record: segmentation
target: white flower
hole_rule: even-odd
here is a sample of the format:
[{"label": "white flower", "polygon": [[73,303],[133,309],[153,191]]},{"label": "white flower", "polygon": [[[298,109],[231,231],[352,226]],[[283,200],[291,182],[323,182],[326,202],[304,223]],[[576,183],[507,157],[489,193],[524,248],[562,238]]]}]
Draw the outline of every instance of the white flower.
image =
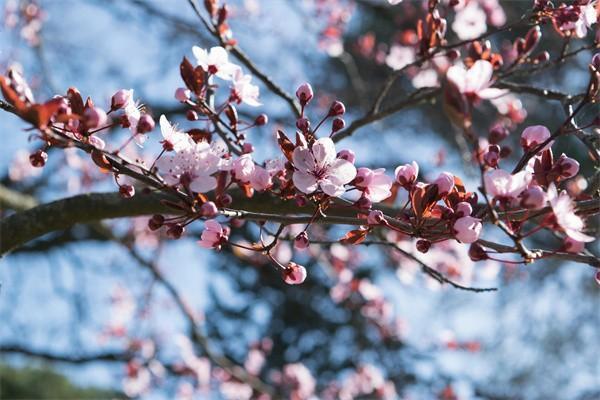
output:
[{"label": "white flower", "polygon": [[401,46],[397,45],[393,45],[390,50],[390,53],[386,56],[385,61],[386,65],[394,70],[398,70],[403,68],[407,65],[415,61],[415,52],[413,48],[409,47]]},{"label": "white flower", "polygon": [[314,192],[319,188],[328,195],[338,197],[345,192],[344,186],[355,178],[357,171],[353,164],[341,158],[336,158],[336,152],[334,142],[329,138],[322,138],[314,142],[312,148],[301,146],[296,148],[293,153],[292,158],[296,170],[293,175],[294,186],[304,193],[309,194]]},{"label": "white flower", "polygon": [[167,184],[172,185],[178,185],[182,184],[189,185],[190,189],[196,192],[204,193],[214,189],[217,185],[217,181],[211,174],[217,171],[220,159],[213,151],[210,145],[205,142],[200,142],[184,148],[171,155],[164,156],[158,160],[157,166]]},{"label": "white flower", "polygon": [[198,64],[203,70],[220,78],[226,80],[231,80],[236,68],[240,68],[234,64],[229,62],[227,51],[221,46],[213,47],[208,51],[197,46],[193,46],[192,51],[196,59]]},{"label": "white flower", "polygon": [[259,93],[259,87],[251,83],[252,76],[248,74],[244,74],[239,66],[235,71],[232,78],[233,80],[233,85],[232,92],[234,99],[239,102],[243,102],[251,106],[259,106],[262,104],[258,101]]},{"label": "white flower", "polygon": [[487,17],[485,13],[476,2],[469,2],[466,7],[456,13],[455,19],[452,25],[453,30],[461,40],[465,40],[477,38],[486,32],[487,28],[486,21]]},{"label": "white flower", "polygon": [[159,121],[162,137],[163,135],[164,140],[162,141],[163,147],[166,151],[176,151],[176,152],[188,147],[193,146],[194,142],[189,135],[183,132],[177,130],[167,119],[165,115],[161,115]]},{"label": "white flower", "polygon": [[569,195],[564,190],[559,194],[553,182],[548,188],[548,192],[547,193],[550,204],[558,225],[565,233],[569,237],[580,242],[591,242],[596,239],[581,232],[584,228],[584,222],[580,217],[575,214],[575,207]]},{"label": "white flower", "polygon": [[447,79],[456,85],[459,91],[464,94],[478,97],[484,99],[490,99],[502,96],[508,91],[489,87],[492,85],[493,66],[490,62],[483,60],[478,60],[467,70],[463,65],[456,65],[449,68],[447,74]]}]

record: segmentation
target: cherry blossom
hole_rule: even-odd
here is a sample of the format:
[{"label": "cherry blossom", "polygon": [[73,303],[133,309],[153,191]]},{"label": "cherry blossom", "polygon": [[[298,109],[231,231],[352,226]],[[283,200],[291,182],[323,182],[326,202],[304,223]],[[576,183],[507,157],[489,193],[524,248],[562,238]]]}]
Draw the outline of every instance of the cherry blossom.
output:
[{"label": "cherry blossom", "polygon": [[183,132],[177,130],[167,119],[165,115],[161,115],[159,121],[161,132],[163,139],[161,142],[165,151],[173,151],[177,152],[189,147],[193,146],[193,141],[189,135]]},{"label": "cherry blossom", "polygon": [[447,194],[453,190],[454,186],[454,175],[448,172],[441,172],[437,179],[433,182],[438,188],[438,194],[443,195]]},{"label": "cherry blossom", "polygon": [[221,245],[225,243],[228,240],[229,230],[228,228],[222,226],[217,220],[212,219],[205,221],[204,225],[204,229],[201,236],[201,240],[197,243],[202,247],[207,248],[211,248],[220,249]]},{"label": "cherry blossom", "polygon": [[484,176],[485,189],[494,198],[502,200],[510,200],[519,196],[528,186],[532,179],[532,174],[527,171],[522,171],[513,175],[508,172],[501,169],[496,169],[487,172]]},{"label": "cherry blossom", "polygon": [[407,164],[399,166],[395,169],[395,173],[396,181],[401,185],[406,188],[413,184],[416,180],[418,176],[419,170],[419,166],[414,160],[411,164]]},{"label": "cherry blossom", "polygon": [[198,64],[203,70],[224,80],[231,80],[235,71],[238,67],[228,61],[228,52],[224,48],[219,46],[213,47],[208,51],[197,46],[193,46],[192,51],[196,59]]},{"label": "cherry blossom", "polygon": [[598,16],[597,6],[597,2],[593,1],[589,1],[586,5],[579,6],[578,14],[579,18],[575,21],[569,21],[559,26],[562,31],[572,31],[577,38],[585,38],[587,35],[588,29],[597,22]]},{"label": "cherry blossom", "polygon": [[563,153],[555,163],[555,168],[557,168],[562,179],[566,179],[570,178],[574,176],[578,173],[580,165],[576,160],[571,158],[567,156]]},{"label": "cherry blossom", "polygon": [[255,166],[250,177],[250,183],[253,189],[258,191],[262,191],[266,190],[271,187],[273,183],[272,180],[272,176],[270,172],[266,169],[259,166]]},{"label": "cherry blossom", "polygon": [[385,59],[386,65],[394,70],[398,70],[403,68],[407,65],[415,61],[415,51],[413,48],[399,45],[395,45],[390,48],[390,52]]},{"label": "cherry blossom", "polygon": [[564,191],[558,192],[556,187],[553,182],[548,188],[547,195],[558,227],[569,237],[577,241],[584,242],[590,242],[595,240],[594,238],[583,233],[582,232],[585,226],[583,220],[579,216],[575,214],[575,206],[567,192]]},{"label": "cherry blossom", "polygon": [[481,220],[470,216],[465,216],[457,219],[453,226],[455,238],[463,243],[472,243],[478,240],[481,233],[482,227]]},{"label": "cherry blossom", "polygon": [[471,98],[479,99],[491,99],[499,97],[507,93],[508,91],[489,87],[494,83],[492,79],[493,71],[493,67],[490,62],[483,60],[477,60],[468,70],[462,65],[456,65],[449,68],[447,72],[447,79],[453,83],[458,89],[462,93]]},{"label": "cherry blossom", "polygon": [[214,152],[211,146],[205,142],[200,142],[183,148],[173,154],[165,155],[158,160],[156,164],[166,183],[170,185],[184,185],[196,192],[204,193],[214,189],[217,184],[216,179],[210,175],[217,171],[220,159]]},{"label": "cherry blossom", "polygon": [[368,168],[359,168],[356,175],[355,182],[356,187],[363,192],[363,196],[372,202],[379,202],[391,196],[391,187],[393,182],[392,178],[385,175],[385,169],[383,168],[372,170]]},{"label": "cherry blossom", "polygon": [[540,186],[536,185],[533,185],[521,193],[521,204],[525,207],[533,209],[538,209],[543,207],[546,203],[547,199],[546,194]]},{"label": "cherry blossom", "polygon": [[125,90],[126,89],[121,89],[114,94],[111,99],[111,109],[116,110],[122,108],[128,104],[133,101],[133,89]]},{"label": "cherry blossom", "polygon": [[297,285],[303,283],[307,276],[307,272],[304,266],[297,264],[293,262],[289,262],[286,268],[282,272],[283,278],[286,283],[292,285]]},{"label": "cherry blossom", "polygon": [[283,376],[284,382],[292,388],[291,398],[298,399],[309,399],[313,394],[316,387],[316,382],[310,371],[301,363],[286,364],[283,369]]},{"label": "cherry blossom", "polygon": [[338,197],[345,192],[344,185],[349,183],[355,178],[357,171],[353,164],[346,160],[341,158],[336,158],[336,152],[334,142],[329,138],[321,138],[314,142],[311,148],[304,146],[300,146],[294,149],[292,157],[294,165],[296,169],[293,174],[293,182],[297,189],[306,194],[311,194],[320,188],[325,193],[330,196]]},{"label": "cherry blossom", "polygon": [[477,38],[487,31],[486,21],[487,17],[485,13],[475,1],[470,1],[465,7],[457,12],[452,27],[453,30],[461,40],[465,40]]},{"label": "cherry blossom", "polygon": [[258,101],[259,93],[259,87],[251,83],[252,76],[248,74],[244,74],[241,68],[237,67],[232,76],[233,85],[231,98],[238,102],[242,102],[251,106],[259,106],[262,104]]},{"label": "cherry blossom", "polygon": [[[551,133],[545,126],[539,125],[530,126],[523,130],[521,137],[521,143],[522,147],[526,150],[530,150],[543,143],[547,141],[551,137]],[[544,148],[547,148],[552,144],[550,143]]]}]

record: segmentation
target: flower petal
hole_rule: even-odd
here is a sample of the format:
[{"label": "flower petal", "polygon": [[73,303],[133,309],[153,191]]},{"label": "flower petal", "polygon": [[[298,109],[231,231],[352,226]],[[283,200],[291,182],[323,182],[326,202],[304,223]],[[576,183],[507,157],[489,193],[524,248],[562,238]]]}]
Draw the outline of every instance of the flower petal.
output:
[{"label": "flower petal", "polygon": [[318,187],[316,178],[312,175],[301,171],[295,171],[293,174],[293,181],[296,188],[304,193],[309,194],[314,192]]},{"label": "flower petal", "polygon": [[332,182],[337,185],[343,185],[348,183],[353,180],[356,176],[357,172],[356,167],[351,163],[346,160],[342,159],[337,159],[329,166],[328,171],[326,178]]},{"label": "flower petal", "polygon": [[316,140],[312,147],[312,152],[318,168],[322,168],[330,164],[335,160],[336,154],[335,146],[331,138],[323,138]]}]

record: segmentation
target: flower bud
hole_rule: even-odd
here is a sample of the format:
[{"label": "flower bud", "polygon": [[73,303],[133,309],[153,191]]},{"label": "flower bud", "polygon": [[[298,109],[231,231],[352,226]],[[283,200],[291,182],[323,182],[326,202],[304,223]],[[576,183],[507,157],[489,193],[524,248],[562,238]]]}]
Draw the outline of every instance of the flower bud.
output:
[{"label": "flower bud", "polygon": [[371,210],[369,214],[367,220],[367,221],[369,225],[378,225],[384,222],[385,222],[385,220],[383,212],[379,210]]},{"label": "flower bud", "polygon": [[447,172],[442,172],[438,177],[433,183],[438,187],[438,195],[442,196],[450,193],[454,187],[454,177],[451,173]]},{"label": "flower bud", "polygon": [[313,90],[310,84],[309,83],[305,83],[301,85],[300,85],[297,90],[296,92],[296,96],[299,100],[301,105],[304,106],[310,102],[314,95]]},{"label": "flower bud", "polygon": [[309,131],[310,129],[310,122],[307,118],[303,117],[296,120],[296,126],[300,131],[305,133]]},{"label": "flower bud", "polygon": [[335,133],[339,131],[345,127],[345,121],[341,118],[335,118],[332,123],[332,133]]},{"label": "flower bud", "polygon": [[268,122],[268,118],[267,114],[261,113],[255,120],[255,124],[258,126],[262,126],[267,124]]},{"label": "flower bud", "polygon": [[372,203],[371,200],[370,200],[365,197],[361,197],[356,203],[356,204],[358,207],[358,208],[367,210],[371,208],[372,207]]},{"label": "flower bud", "polygon": [[152,117],[148,114],[143,114],[140,118],[138,122],[137,128],[137,132],[141,134],[144,134],[153,130],[155,126],[155,123]]},{"label": "flower bud", "polygon": [[155,214],[150,218],[148,222],[148,226],[150,230],[155,231],[159,229],[163,226],[165,220],[164,216],[159,214]]},{"label": "flower bud", "polygon": [[111,99],[111,110],[116,110],[122,108],[129,103],[132,99],[133,94],[133,90],[127,90],[121,89],[114,94]]},{"label": "flower bud", "polygon": [[189,121],[196,121],[200,118],[199,117],[196,111],[192,110],[188,110],[186,113],[186,119]]},{"label": "flower bud", "polygon": [[489,258],[484,248],[480,245],[476,243],[472,243],[469,248],[469,249],[468,253],[471,260],[475,262],[485,260]]},{"label": "flower bud", "polygon": [[395,169],[395,177],[397,182],[402,186],[406,188],[412,185],[416,181],[419,170],[419,166],[414,160],[411,164],[407,164],[400,166]]},{"label": "flower bud", "polygon": [[489,151],[484,154],[483,159],[486,165],[487,165],[493,168],[497,167],[499,158],[499,152],[491,151]]},{"label": "flower bud", "polygon": [[176,89],[174,97],[175,97],[175,99],[183,103],[184,103],[189,100],[191,95],[191,91],[185,88],[181,87]]},{"label": "flower bud", "polygon": [[297,264],[293,262],[289,262],[286,268],[282,271],[282,275],[284,282],[291,285],[295,285],[300,284],[304,282],[307,276],[307,272],[304,266]]},{"label": "flower bud", "polygon": [[337,158],[340,158],[345,160],[351,163],[354,163],[355,161],[355,154],[352,150],[346,149],[344,149],[337,153]]},{"label": "flower bud", "polygon": [[183,234],[185,230],[185,228],[181,225],[177,224],[173,224],[168,228],[167,232],[167,236],[170,238],[175,239],[179,239]]},{"label": "flower bud", "polygon": [[501,125],[497,124],[490,131],[488,136],[488,140],[490,144],[498,144],[509,136],[510,132],[506,127]]},{"label": "flower bud", "polygon": [[211,218],[217,215],[218,211],[218,209],[215,203],[211,201],[210,201],[203,203],[200,209],[202,216],[209,218]]},{"label": "flower bud", "polygon": [[135,194],[135,187],[131,185],[127,184],[124,184],[119,186],[119,192],[122,197],[126,198],[130,198],[134,196]]},{"label": "flower bud", "polygon": [[346,110],[345,111],[345,106],[342,102],[335,100],[330,107],[328,114],[328,116],[339,116],[344,114]]},{"label": "flower bud", "polygon": [[528,127],[522,132],[521,139],[521,144],[524,149],[528,151],[543,143],[551,137],[550,131],[545,126],[537,125]]},{"label": "flower bud", "polygon": [[220,204],[221,204],[224,206],[228,206],[232,204],[233,200],[232,196],[226,193],[226,194],[221,195],[218,200]]},{"label": "flower bud", "polygon": [[567,179],[573,177],[578,173],[580,164],[576,160],[569,157],[564,154],[563,153],[556,162],[555,166],[559,171],[560,175],[563,179]]},{"label": "flower bud", "polygon": [[250,143],[244,143],[242,147],[242,152],[245,154],[250,154],[250,153],[254,152],[254,148],[252,144]]},{"label": "flower bud", "polygon": [[307,248],[308,248],[309,244],[310,244],[308,236],[305,230],[297,235],[294,241],[294,247],[299,250],[303,250]]},{"label": "flower bud", "polygon": [[427,253],[429,250],[431,246],[431,242],[427,240],[423,239],[419,239],[416,243],[416,247],[419,252],[423,253]]},{"label": "flower bud", "polygon": [[85,110],[83,115],[85,124],[88,129],[95,129],[105,124],[107,120],[107,114],[101,109],[97,107],[92,107]]},{"label": "flower bud", "polygon": [[459,202],[456,207],[455,209],[456,213],[456,216],[459,217],[469,216],[471,215],[473,210],[471,204],[467,202]]},{"label": "flower bud", "polygon": [[39,168],[44,167],[47,161],[48,157],[47,153],[42,150],[37,150],[36,152],[32,153],[29,157],[30,164],[34,167],[38,167]]},{"label": "flower bud", "polygon": [[481,220],[470,216],[465,216],[457,219],[453,226],[454,235],[456,239],[463,243],[472,243],[477,241],[480,235],[482,228]]}]

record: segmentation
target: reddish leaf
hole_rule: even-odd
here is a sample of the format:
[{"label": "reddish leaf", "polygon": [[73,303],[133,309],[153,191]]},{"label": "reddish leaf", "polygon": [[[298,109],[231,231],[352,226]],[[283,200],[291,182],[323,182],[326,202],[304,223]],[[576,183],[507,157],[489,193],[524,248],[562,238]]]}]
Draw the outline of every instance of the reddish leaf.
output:
[{"label": "reddish leaf", "polygon": [[209,131],[202,129],[194,128],[187,131],[187,132],[196,143],[203,141],[210,143],[212,139],[212,135]]},{"label": "reddish leaf", "polygon": [[83,100],[79,91],[76,88],[72,87],[67,90],[67,97],[69,101],[71,109],[74,114],[83,115],[84,111],[84,105]]},{"label": "reddish leaf", "polygon": [[16,110],[18,114],[20,114],[25,111],[27,107],[26,103],[22,101],[19,97],[18,93],[9,85],[8,78],[4,77],[0,77],[0,88],[2,92],[3,96],[7,102],[11,104]]},{"label": "reddish leaf", "polygon": [[418,219],[429,216],[431,208],[435,205],[437,197],[438,192],[437,185],[427,185],[423,187],[415,187],[412,191],[410,195],[411,199],[411,205],[414,213],[417,218]]},{"label": "reddish leaf", "polygon": [[355,230],[352,230],[347,233],[344,237],[339,240],[341,243],[348,244],[356,245],[361,243],[365,240],[367,235],[368,235],[369,231],[368,229],[359,229]]},{"label": "reddish leaf", "polygon": [[197,95],[199,95],[201,91],[203,85],[204,77],[204,71],[199,67],[194,68],[194,67],[186,57],[182,57],[184,58],[180,64],[180,73],[183,80],[187,88],[189,89]]},{"label": "reddish leaf", "polygon": [[294,144],[288,138],[283,131],[279,130],[278,129],[277,136],[277,140],[280,147],[284,155],[288,160],[288,161],[293,162],[292,159],[292,154],[295,148]]},{"label": "reddish leaf", "polygon": [[465,193],[466,191],[465,186],[461,179],[456,176],[454,176],[454,184],[457,191],[461,193]]}]

